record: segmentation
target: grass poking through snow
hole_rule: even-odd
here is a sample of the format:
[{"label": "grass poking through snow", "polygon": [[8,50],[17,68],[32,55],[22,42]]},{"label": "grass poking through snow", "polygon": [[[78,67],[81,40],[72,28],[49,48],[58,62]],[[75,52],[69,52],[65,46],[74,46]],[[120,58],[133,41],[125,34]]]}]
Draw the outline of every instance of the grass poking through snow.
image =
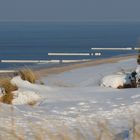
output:
[{"label": "grass poking through snow", "polygon": [[12,92],[19,89],[18,88],[17,86],[12,84],[11,81],[11,79],[9,78],[2,78],[0,81],[0,87],[4,89],[3,92],[3,96],[1,96],[0,101],[7,104],[11,104],[13,99],[13,93]]},{"label": "grass poking through snow", "polygon": [[23,68],[25,69],[19,70],[19,74],[22,79],[30,82],[31,83],[35,83],[35,82],[38,78],[37,79],[37,74],[35,74],[32,70],[28,68]]},{"label": "grass poking through snow", "polygon": [[[3,95],[1,95],[0,100],[0,102],[8,104],[12,104],[12,100],[14,99],[14,94],[12,92],[19,89],[18,88],[17,86],[12,84],[11,81],[12,78],[8,77],[6,78],[1,78],[0,81],[0,88],[4,90],[2,90]],[[19,75],[23,81],[24,80],[25,80],[33,84],[35,83],[39,76],[30,69],[29,68],[25,68],[21,70],[18,71],[20,72],[15,73],[15,76]],[[33,105],[37,102],[30,102],[29,105]]]}]

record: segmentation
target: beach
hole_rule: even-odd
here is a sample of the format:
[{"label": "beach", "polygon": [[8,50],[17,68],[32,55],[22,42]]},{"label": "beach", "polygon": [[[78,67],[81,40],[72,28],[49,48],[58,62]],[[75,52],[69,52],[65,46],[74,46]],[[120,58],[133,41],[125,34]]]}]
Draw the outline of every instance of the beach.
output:
[{"label": "beach", "polygon": [[[85,67],[89,67],[93,66],[98,65],[109,63],[114,63],[118,61],[124,60],[132,58],[137,58],[137,56],[135,55],[125,55],[123,56],[119,56],[108,58],[104,58],[103,60],[103,58],[92,60],[88,60],[83,62],[83,61],[76,62],[70,63],[72,62],[67,63],[63,63],[59,64],[60,63],[54,64],[51,66],[43,66],[44,64],[41,65],[44,67],[42,67],[36,66],[35,68],[29,65],[30,66],[26,66],[30,68],[41,77],[50,75],[55,74],[57,74],[67,71],[74,69],[82,68]],[[4,77],[11,76],[13,77],[15,72],[18,72],[14,69],[10,70],[11,69],[7,70],[3,70],[3,68],[0,72],[0,77]],[[20,67],[22,68],[18,68],[21,69],[25,67]]]},{"label": "beach", "polygon": [[136,0],[119,0],[115,1],[109,0],[108,1],[102,0],[39,0],[3,0],[0,5],[0,140],[140,140],[140,18],[139,14],[140,8],[140,1]]},{"label": "beach", "polygon": [[58,74],[63,72],[73,70],[71,69],[76,69],[85,67],[89,67],[103,64],[110,63],[114,63],[118,61],[125,60],[132,58],[137,58],[137,56],[135,55],[128,55],[126,56],[121,56],[109,58],[102,59],[90,60],[86,62],[82,62],[66,64],[55,67],[56,66],[49,68],[44,68],[36,70],[34,71],[37,72],[41,77],[43,76],[47,76],[51,74]]},{"label": "beach", "polygon": [[[123,72],[130,72],[134,71],[137,66],[136,58],[135,54],[130,56],[124,56],[104,59],[98,60],[93,60],[86,62],[77,63],[69,64],[61,66],[34,70],[36,73],[40,74],[40,79],[43,84],[38,81],[35,83],[31,83],[20,78],[20,76],[16,76],[11,79],[11,83],[19,88],[13,92],[15,95],[12,104],[14,105],[9,105],[1,103],[1,107],[0,122],[1,127],[0,134],[5,133],[6,136],[10,135],[11,138],[14,133],[6,133],[13,127],[9,127],[9,125],[13,125],[21,129],[15,129],[16,134],[20,137],[23,131],[28,139],[34,140],[34,135],[33,131],[39,131],[41,130],[40,134],[44,136],[44,137],[55,136],[56,132],[64,137],[66,131],[67,136],[74,137],[75,139],[75,133],[79,132],[78,135],[87,137],[83,140],[91,140],[95,139],[94,131],[93,133],[92,130],[99,131],[102,127],[97,123],[105,124],[104,132],[108,134],[108,132],[115,138],[119,135],[124,135],[124,139],[128,140],[132,133],[131,129],[133,126],[133,120],[138,121],[137,124],[139,126],[139,121],[140,99],[139,88],[119,89],[108,87],[101,86],[102,80],[105,76],[109,75],[116,74]],[[23,126],[22,132],[20,131]],[[108,131],[106,132],[106,126]],[[44,133],[42,134],[42,129]],[[125,135],[126,133],[130,135]],[[107,140],[110,138],[106,138]]]}]

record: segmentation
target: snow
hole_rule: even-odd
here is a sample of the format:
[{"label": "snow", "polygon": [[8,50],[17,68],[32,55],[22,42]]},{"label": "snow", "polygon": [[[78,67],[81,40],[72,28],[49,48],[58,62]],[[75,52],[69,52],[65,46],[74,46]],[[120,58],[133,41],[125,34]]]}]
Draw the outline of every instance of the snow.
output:
[{"label": "snow", "polygon": [[[32,89],[37,90],[41,88],[41,87],[45,87],[44,86],[36,84],[33,84],[27,81],[22,80],[20,76],[15,76],[17,77],[12,78],[11,83],[14,85],[18,86],[20,88],[25,89],[29,89],[34,90]],[[47,86],[45,86],[46,91],[47,90],[51,90],[52,89]]]},{"label": "snow", "polygon": [[33,102],[33,104],[39,101],[41,98],[38,94],[32,91],[25,90],[21,91],[23,90],[18,90],[13,92],[14,96],[14,100],[13,98],[12,103],[14,105],[28,104],[32,104]]},{"label": "snow", "polygon": [[132,77],[131,79],[131,74],[115,74],[106,76],[102,79],[101,86],[116,88],[120,87],[119,86],[123,87],[125,83],[126,84],[130,84],[131,86],[131,81]]},{"label": "snow", "polygon": [[[15,76],[17,77],[14,77],[11,81],[12,84],[17,86],[19,88],[18,90],[13,92],[14,96],[14,100],[13,98],[12,103],[14,105],[29,104],[38,102],[41,98],[41,96],[37,93],[33,91],[32,92],[32,88],[36,88],[37,85],[35,85],[27,81],[22,80],[20,76]],[[29,89],[31,90],[28,90]]]},{"label": "snow", "polygon": [[137,66],[136,69],[136,71],[139,75],[140,73],[140,66]]},{"label": "snow", "polygon": [[[132,81],[135,81],[137,85],[137,87],[139,86],[140,72],[140,66],[137,66],[136,69],[133,70],[134,74],[136,73],[135,77],[132,76],[132,72],[127,72],[123,70],[122,72],[117,72],[116,74],[108,75],[104,77],[103,78],[101,82],[101,86],[108,87],[116,88],[123,87],[125,86],[123,85],[132,85]],[[127,62],[126,60],[125,62]]]},{"label": "snow", "polygon": [[140,87],[140,66],[137,66],[136,71],[137,75],[136,76],[137,87]]},{"label": "snow", "polygon": [[[132,113],[134,118],[139,118],[140,102],[140,88],[120,89],[115,89],[119,84],[128,83],[130,82],[129,78],[130,74],[123,74],[122,69],[128,73],[134,71],[137,66],[136,59],[128,59],[130,60],[121,61],[114,63],[104,64],[83,68],[75,69],[59,74],[50,75],[47,77],[43,77],[43,81],[45,85],[32,84],[26,81],[24,81],[19,77],[13,78],[11,82],[19,87],[19,90],[14,92],[16,95],[13,104],[15,104],[14,109],[14,116],[17,120],[16,124],[23,126],[25,130],[29,130],[27,120],[29,120],[36,124],[41,122],[42,127],[46,127],[46,120],[56,120],[59,125],[64,123],[70,127],[78,127],[78,122],[86,128],[85,124],[86,120],[90,121],[94,123],[98,120],[106,119],[116,132],[118,134],[129,131],[130,120],[132,120]],[[9,105],[1,105],[4,109],[4,110],[0,117],[6,121],[10,118],[5,118],[9,109]],[[38,102],[35,106],[32,107],[28,105],[25,105],[25,103],[29,103],[31,98]],[[102,81],[108,87],[100,86],[100,84]],[[3,124],[0,119],[1,127]],[[111,86],[114,88],[106,88]]]},{"label": "snow", "polygon": [[0,96],[4,95],[2,94],[5,93],[5,89],[1,87],[0,88]]}]

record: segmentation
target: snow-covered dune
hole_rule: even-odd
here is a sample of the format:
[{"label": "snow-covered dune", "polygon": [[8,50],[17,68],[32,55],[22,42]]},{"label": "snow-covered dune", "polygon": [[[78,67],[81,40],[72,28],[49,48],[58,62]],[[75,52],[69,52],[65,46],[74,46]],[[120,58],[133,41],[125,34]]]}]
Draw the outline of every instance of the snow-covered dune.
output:
[{"label": "snow-covered dune", "polygon": [[[23,81],[20,77],[16,77],[12,79],[12,83],[17,85],[19,87],[19,91],[14,92],[18,92],[19,99],[14,101],[15,104],[26,101],[31,98],[34,98],[38,100],[38,104],[33,107],[25,105],[14,106],[15,109],[14,116],[18,116],[18,124],[24,124],[25,130],[28,126],[26,120],[30,119],[31,121],[40,123],[48,119],[58,120],[59,123],[63,122],[72,127],[76,125],[76,120],[78,120],[82,123],[89,119],[92,120],[105,119],[109,120],[113,128],[117,130],[122,128],[128,130],[129,121],[132,116],[137,117],[139,113],[140,105],[140,88],[122,89],[117,89],[102,87],[100,85],[101,81],[104,76],[116,74],[118,72],[122,72],[122,70],[128,72],[132,71],[136,69],[137,64],[135,59],[128,59],[130,60],[120,61],[116,63],[104,64],[83,68],[75,69],[59,74],[50,75],[42,78],[45,85],[32,84],[26,81]],[[2,105],[6,110],[6,107],[8,111],[8,106]],[[22,100],[25,95],[29,95],[24,98],[24,101]],[[119,73],[115,78],[119,78]],[[110,81],[112,83],[116,81]],[[42,126],[46,125],[44,123]]]}]

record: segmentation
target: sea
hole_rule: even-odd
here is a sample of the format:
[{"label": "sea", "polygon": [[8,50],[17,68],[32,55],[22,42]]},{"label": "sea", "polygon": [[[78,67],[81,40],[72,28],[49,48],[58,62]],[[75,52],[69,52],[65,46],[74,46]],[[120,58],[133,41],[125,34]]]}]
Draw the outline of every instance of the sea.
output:
[{"label": "sea", "polygon": [[[24,21],[18,22],[14,21],[10,22],[6,22],[2,21],[4,22],[0,22],[0,69],[9,69],[26,65],[37,65],[31,62],[26,64],[23,60],[37,60],[37,63],[42,60],[45,62],[50,61],[52,62],[58,59],[61,63],[63,59],[68,61],[75,60],[86,60],[93,59],[93,60],[97,59],[115,57],[121,55],[135,54],[139,51],[133,49],[139,47],[140,39],[140,22],[114,22],[116,21],[108,22],[65,22],[45,22],[47,21],[41,22]],[[133,48],[127,50],[105,50],[102,48]],[[18,60],[18,62],[12,62],[12,60]],[[101,47],[102,49],[97,50]],[[92,48],[96,48],[95,50]],[[11,62],[7,61],[11,60]],[[21,60],[24,62],[20,62]]]}]

